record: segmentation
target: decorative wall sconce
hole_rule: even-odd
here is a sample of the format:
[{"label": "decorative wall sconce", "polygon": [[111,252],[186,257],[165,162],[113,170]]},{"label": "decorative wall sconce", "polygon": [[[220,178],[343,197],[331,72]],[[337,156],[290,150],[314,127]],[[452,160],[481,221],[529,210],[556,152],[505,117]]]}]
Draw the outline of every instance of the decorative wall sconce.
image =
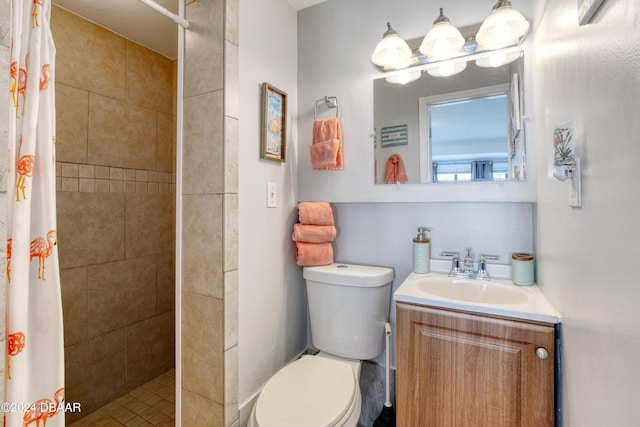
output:
[{"label": "decorative wall sconce", "polygon": [[553,174],[558,180],[562,182],[568,180],[566,179],[572,178],[572,179],[576,177],[578,171],[577,162],[573,162],[575,163],[556,166],[555,165]]},{"label": "decorative wall sconce", "polygon": [[553,139],[554,156],[553,163],[553,176],[561,182],[569,180],[570,185],[569,190],[569,206],[574,207],[581,207],[581,165],[580,158],[575,157],[574,136],[573,125],[571,121],[557,125],[554,130]]},{"label": "decorative wall sconce", "polygon": [[371,57],[372,62],[380,67],[382,71],[391,72],[386,80],[392,83],[404,84],[419,78],[421,71],[426,70],[431,76],[442,77],[450,76],[460,73],[466,68],[468,60],[474,59],[479,67],[498,67],[516,60],[521,54],[520,49],[511,49],[524,41],[529,30],[529,23],[520,12],[513,9],[509,0],[498,0],[491,13],[482,24],[466,28],[466,34],[457,29],[444,14],[442,8],[433,26],[424,37],[418,49],[412,50],[406,42],[388,24],[388,31],[384,33],[382,41],[378,43]]}]

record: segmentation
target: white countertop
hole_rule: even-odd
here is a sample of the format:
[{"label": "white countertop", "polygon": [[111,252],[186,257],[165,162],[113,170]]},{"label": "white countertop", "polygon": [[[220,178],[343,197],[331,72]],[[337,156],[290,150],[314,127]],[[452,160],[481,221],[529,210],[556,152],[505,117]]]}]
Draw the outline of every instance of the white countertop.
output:
[{"label": "white countertop", "polygon": [[[430,293],[419,286],[420,279],[435,280],[447,280],[447,273],[441,272],[433,272],[425,274],[418,274],[411,272],[395,292],[393,297],[395,301],[470,312],[553,324],[560,323],[560,317],[558,313],[541,291],[537,285],[525,286],[517,286],[507,279],[492,278],[490,282],[476,281],[479,287],[487,286],[514,292],[522,295],[521,301],[514,303],[491,304],[480,302],[454,298],[447,298]],[[466,286],[473,286],[476,284],[471,282]],[[464,279],[467,283],[470,280]]]}]

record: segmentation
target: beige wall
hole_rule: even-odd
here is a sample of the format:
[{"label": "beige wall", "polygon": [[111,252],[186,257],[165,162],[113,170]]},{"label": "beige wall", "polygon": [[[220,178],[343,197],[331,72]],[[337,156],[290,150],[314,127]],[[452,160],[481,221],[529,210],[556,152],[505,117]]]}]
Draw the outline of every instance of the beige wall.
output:
[{"label": "beige wall", "polygon": [[[52,29],[57,49],[56,65],[58,232],[64,319],[67,400],[81,402],[84,415],[144,383],[174,366],[174,190],[175,186],[174,169],[174,66],[172,61],[55,6],[52,11]],[[68,414],[72,422],[78,415]]]},{"label": "beige wall", "polygon": [[237,283],[238,243],[237,239],[238,181],[238,0],[212,0],[188,3],[185,17],[191,22],[185,40],[184,135],[183,151],[182,240],[182,426],[236,426],[238,421],[237,386],[238,355],[237,334]]}]

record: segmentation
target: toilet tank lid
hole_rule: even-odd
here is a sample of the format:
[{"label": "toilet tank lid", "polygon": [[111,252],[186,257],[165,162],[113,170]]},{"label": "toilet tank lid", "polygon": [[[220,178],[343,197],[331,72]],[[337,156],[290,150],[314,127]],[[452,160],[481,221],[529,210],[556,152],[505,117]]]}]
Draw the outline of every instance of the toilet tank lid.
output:
[{"label": "toilet tank lid", "polygon": [[392,268],[376,266],[360,265],[341,263],[334,263],[329,265],[310,267],[304,267],[303,272],[303,277],[307,280],[338,285],[368,287],[382,286],[393,281],[394,277],[394,271]]}]

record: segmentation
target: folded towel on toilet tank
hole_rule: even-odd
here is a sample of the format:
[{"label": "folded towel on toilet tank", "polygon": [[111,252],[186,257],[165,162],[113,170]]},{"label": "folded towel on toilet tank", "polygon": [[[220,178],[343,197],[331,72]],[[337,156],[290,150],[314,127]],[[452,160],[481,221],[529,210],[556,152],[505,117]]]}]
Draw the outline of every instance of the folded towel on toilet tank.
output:
[{"label": "folded towel on toilet tank", "polygon": [[296,262],[298,266],[315,266],[328,265],[333,262],[333,248],[330,242],[317,243],[299,242],[295,242],[296,250]]},{"label": "folded towel on toilet tank", "polygon": [[299,221],[301,224],[314,225],[334,225],[334,219],[331,205],[327,202],[298,202],[298,211]]},{"label": "folded towel on toilet tank", "polygon": [[294,224],[292,236],[292,240],[295,241],[314,243],[330,242],[334,240],[336,236],[336,228],[332,225],[317,225],[299,224]]},{"label": "folded towel on toilet tank", "polygon": [[327,265],[333,263],[333,251],[332,242],[335,238],[337,233],[334,224],[334,218],[331,204],[327,202],[298,202],[298,209],[299,223],[294,224],[292,239],[295,243],[295,253],[297,265],[302,266],[314,266]]}]

